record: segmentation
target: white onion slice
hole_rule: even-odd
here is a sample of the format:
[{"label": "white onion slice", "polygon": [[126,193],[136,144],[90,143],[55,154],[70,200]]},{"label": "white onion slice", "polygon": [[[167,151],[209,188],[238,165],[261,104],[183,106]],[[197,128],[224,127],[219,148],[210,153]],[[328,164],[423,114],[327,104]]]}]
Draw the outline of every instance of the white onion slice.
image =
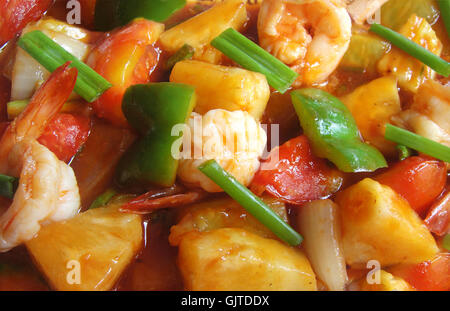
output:
[{"label": "white onion slice", "polygon": [[[20,48],[17,48],[15,61],[12,73],[12,83],[11,100],[20,100],[29,99],[33,94],[39,85],[43,83],[48,77],[50,73],[26,52]],[[80,38],[85,38],[79,34],[84,31],[87,37],[87,32],[79,28],[65,24],[59,21],[47,19],[28,26],[24,29],[23,34],[35,30],[40,30],[42,31],[69,52],[79,59],[84,60],[87,56],[90,50],[90,46],[86,43],[81,41]]]},{"label": "white onion slice", "polygon": [[340,235],[340,231],[337,214],[337,205],[330,200],[319,200],[307,204],[301,208],[298,217],[298,222],[300,231],[304,238],[303,246],[314,270],[319,279],[325,283],[330,291],[340,291],[344,290],[348,279],[346,269],[345,259],[339,239]]}]

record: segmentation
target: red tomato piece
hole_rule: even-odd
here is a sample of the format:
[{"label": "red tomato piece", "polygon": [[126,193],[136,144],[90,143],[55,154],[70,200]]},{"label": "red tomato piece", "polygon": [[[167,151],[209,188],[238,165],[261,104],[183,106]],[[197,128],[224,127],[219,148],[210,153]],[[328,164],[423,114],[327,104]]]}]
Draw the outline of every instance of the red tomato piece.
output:
[{"label": "red tomato piece", "polygon": [[448,191],[439,201],[432,205],[425,219],[425,222],[429,230],[439,236],[442,236],[449,232],[450,228],[450,192]]},{"label": "red tomato piece", "polygon": [[406,265],[393,268],[391,272],[395,275],[401,277],[416,289],[422,291],[450,291],[450,253],[444,253],[439,255],[433,260],[424,262],[417,265]]},{"label": "red tomato piece", "polygon": [[436,198],[442,193],[445,187],[447,178],[447,170],[444,163],[428,157],[417,156],[408,158],[395,164],[384,173],[376,177],[377,181],[390,187],[407,200],[413,209],[419,214],[423,215]]},{"label": "red tomato piece", "polygon": [[[6,158],[16,142],[17,137],[25,137],[34,139],[38,139],[44,132],[47,127],[60,111],[62,107],[69,97],[73,90],[77,79],[78,72],[76,68],[69,68],[70,62],[65,63],[54,71],[47,80],[35,93],[25,109],[6,129],[0,139],[0,158]],[[0,163],[0,170],[5,170],[6,163]]]},{"label": "red tomato piece", "polygon": [[19,32],[30,22],[39,20],[53,2],[53,0],[2,0],[0,3],[0,47],[2,45],[11,39]]},{"label": "red tomato piece", "polygon": [[122,111],[122,99],[125,92],[128,87],[135,84],[140,84],[149,82],[151,74],[156,67],[159,60],[159,52],[151,45],[156,41],[163,29],[163,25],[150,21],[142,19],[137,19],[127,26],[112,33],[99,43],[99,45],[91,52],[87,62],[93,69],[113,84],[113,87],[104,93],[98,100],[93,103],[94,111],[98,117],[107,119],[114,124],[120,126],[126,126],[127,122]]},{"label": "red tomato piece", "polygon": [[[325,160],[318,158],[313,154],[306,136],[301,136],[291,140],[279,147],[272,150],[267,160],[263,162],[252,183],[251,188],[255,193],[259,195],[266,191],[275,196],[291,204],[300,205],[309,201],[328,197],[338,190],[342,184],[343,179],[338,171],[329,167]],[[277,153],[279,154],[278,161],[276,159]]]},{"label": "red tomato piece", "polygon": [[74,115],[66,113],[61,113],[55,117],[47,127],[44,132],[38,140],[43,145],[53,152],[61,161],[68,162],[73,158],[87,140],[90,129],[90,119],[87,117],[79,115]]}]

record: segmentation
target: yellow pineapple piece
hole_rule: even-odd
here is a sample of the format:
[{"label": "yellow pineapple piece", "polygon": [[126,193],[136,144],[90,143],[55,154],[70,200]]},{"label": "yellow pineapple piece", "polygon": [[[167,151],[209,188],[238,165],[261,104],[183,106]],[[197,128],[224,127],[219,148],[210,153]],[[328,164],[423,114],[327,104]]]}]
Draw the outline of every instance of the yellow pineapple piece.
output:
[{"label": "yellow pineapple piece", "polygon": [[216,4],[210,9],[164,32],[160,37],[160,41],[164,49],[170,53],[176,53],[185,43],[195,48],[194,59],[212,63],[219,63],[223,55],[222,53],[211,46],[210,42],[228,28],[233,28],[240,31],[248,19],[246,8],[246,1],[240,0],[227,0],[223,2]]},{"label": "yellow pineapple piece", "polygon": [[142,246],[143,234],[142,230],[141,217],[137,215],[120,213],[117,205],[90,210],[66,221],[51,224],[42,228],[37,237],[26,243],[27,248],[39,268],[54,289],[66,291],[93,291],[109,290],[113,287],[124,270],[132,261]]},{"label": "yellow pineapple piece", "polygon": [[[392,50],[381,59],[378,64],[378,70],[380,74],[385,75],[391,74],[397,77],[399,85],[402,89],[415,93],[426,80],[435,78],[435,73],[432,69],[425,65],[420,61],[395,47],[392,47]],[[425,48],[436,55],[440,56],[443,48],[443,46],[429,23],[423,18],[416,15],[412,15],[407,22],[398,32],[409,39]]]},{"label": "yellow pineapple piece", "polygon": [[377,260],[382,267],[402,263],[419,263],[433,258],[439,250],[435,240],[423,222],[406,201],[389,187],[381,184],[372,179],[367,178],[342,192],[336,197],[336,202],[339,206],[339,212],[341,223],[341,236],[346,262],[354,268],[365,267],[370,260]]},{"label": "yellow pineapple piece", "polygon": [[290,247],[278,241],[264,238],[244,230],[236,228],[226,228],[205,232],[192,232],[183,236],[179,248],[178,264],[183,277],[186,290],[261,290],[265,291],[276,290],[296,291],[294,290],[313,291],[317,290],[317,285],[315,275],[308,260],[301,250],[297,248]]},{"label": "yellow pineapple piece", "polygon": [[366,278],[362,279],[360,282],[360,289],[363,291],[414,291],[414,289],[411,285],[401,278],[393,276],[393,275],[383,270],[379,270],[380,276],[379,283],[369,284]]},{"label": "yellow pineapple piece", "polygon": [[369,83],[359,87],[350,94],[341,99],[351,112],[364,139],[378,149],[384,154],[390,156],[395,155],[396,151],[396,144],[385,139],[385,124],[390,123],[391,117],[401,112],[401,106],[397,86],[397,79],[391,75],[374,80]]},{"label": "yellow pineapple piece", "polygon": [[176,64],[172,71],[170,79],[171,82],[182,83],[191,85],[195,87],[197,96],[196,113],[204,114],[213,109],[224,109],[230,111],[234,111],[239,110],[246,111],[257,120],[261,118],[267,105],[270,95],[270,88],[264,75],[239,68],[222,66],[198,61],[181,61]]},{"label": "yellow pineapple piece", "polygon": [[[241,228],[265,238],[277,238],[272,231],[262,224],[251,215],[235,201],[230,198],[222,198],[200,203],[189,206],[182,214],[179,223],[171,228],[171,233],[169,237],[170,243],[174,246],[178,246],[184,235],[193,231],[202,232],[206,232],[222,228]],[[262,199],[278,216],[286,222],[288,222],[287,210],[285,204],[281,201],[270,196],[264,196]]]}]

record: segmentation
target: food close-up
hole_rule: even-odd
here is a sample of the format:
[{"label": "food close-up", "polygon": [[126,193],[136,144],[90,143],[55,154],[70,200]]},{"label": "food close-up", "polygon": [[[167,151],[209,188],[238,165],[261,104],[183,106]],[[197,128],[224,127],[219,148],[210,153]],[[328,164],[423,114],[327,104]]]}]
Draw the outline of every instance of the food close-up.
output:
[{"label": "food close-up", "polygon": [[0,291],[450,291],[450,0],[0,0]]}]

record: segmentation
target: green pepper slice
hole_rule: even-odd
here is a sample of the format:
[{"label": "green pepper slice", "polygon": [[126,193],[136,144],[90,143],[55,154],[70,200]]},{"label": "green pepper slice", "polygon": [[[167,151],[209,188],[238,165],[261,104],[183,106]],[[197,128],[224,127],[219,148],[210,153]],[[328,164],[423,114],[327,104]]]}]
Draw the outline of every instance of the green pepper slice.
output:
[{"label": "green pepper slice", "polygon": [[313,149],[317,156],[328,159],[336,165],[342,172],[371,172],[383,167],[387,167],[386,161],[382,154],[375,148],[361,141],[360,134],[354,119],[347,107],[338,99],[326,92],[318,89],[309,88],[293,91],[291,95],[294,107],[296,111],[305,134],[310,139]]},{"label": "green pepper slice", "polygon": [[18,178],[13,177],[1,174],[0,175],[0,196],[2,196],[11,199],[13,198],[18,185]]},{"label": "green pepper slice", "polygon": [[108,31],[116,27],[125,25],[136,18],[141,17],[158,22],[164,22],[174,13],[186,5],[186,0],[97,0],[95,11],[95,25],[98,31]]},{"label": "green pepper slice", "polygon": [[117,180],[121,185],[130,184],[151,184],[166,187],[173,185],[175,181],[178,165],[178,161],[172,153],[172,146],[182,135],[172,135],[173,126],[186,123],[196,103],[195,89],[189,85],[165,82],[130,86],[123,97],[122,109],[130,125],[143,135],[142,139],[138,140],[124,156],[118,165]]}]

